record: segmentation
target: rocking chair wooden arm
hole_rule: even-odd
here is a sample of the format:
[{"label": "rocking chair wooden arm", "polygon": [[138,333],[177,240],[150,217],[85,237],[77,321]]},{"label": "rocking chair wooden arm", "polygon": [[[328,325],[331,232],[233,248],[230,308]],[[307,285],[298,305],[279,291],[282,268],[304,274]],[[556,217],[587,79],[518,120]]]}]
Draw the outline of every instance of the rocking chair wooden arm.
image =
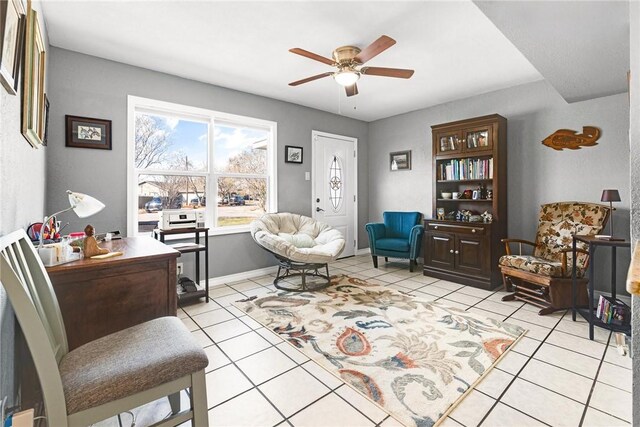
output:
[{"label": "rocking chair wooden arm", "polygon": [[509,244],[512,243],[518,243],[519,245],[520,251],[519,255],[522,255],[522,244],[526,244],[535,247],[536,243],[531,241],[520,239],[511,239],[505,238],[507,239],[501,239],[501,243],[505,243],[505,250],[507,255],[511,255],[511,250]]},{"label": "rocking chair wooden arm", "polygon": [[[563,277],[568,277],[569,273],[567,270],[567,253],[573,252],[573,248],[565,248],[560,250],[562,254],[562,273]],[[588,256],[589,252],[583,249],[577,248],[576,249],[576,253],[580,253],[584,254]],[[585,263],[585,267],[588,266],[588,259],[587,257],[587,262]]]}]

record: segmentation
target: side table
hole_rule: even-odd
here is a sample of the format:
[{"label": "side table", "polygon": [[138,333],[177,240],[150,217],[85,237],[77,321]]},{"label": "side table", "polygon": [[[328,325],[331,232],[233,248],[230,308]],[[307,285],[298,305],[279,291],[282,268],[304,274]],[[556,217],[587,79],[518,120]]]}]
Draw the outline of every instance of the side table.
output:
[{"label": "side table", "polygon": [[572,249],[572,260],[576,260],[577,248],[577,241],[582,242],[588,245],[589,259],[589,268],[588,297],[589,305],[588,309],[583,307],[576,307],[576,285],[577,269],[574,261],[572,269],[572,320],[576,321],[576,313],[578,313],[586,319],[589,323],[589,339],[593,341],[594,335],[594,326],[630,335],[631,331],[630,325],[626,324],[621,325],[609,324],[603,322],[594,315],[595,279],[596,249],[599,247],[607,247],[611,248],[611,295],[614,300],[616,297],[616,255],[618,247],[626,248],[630,248],[630,242],[625,240],[607,240],[595,238],[594,236],[574,235]]},{"label": "side table", "polygon": [[[189,234],[193,234],[195,238],[195,243],[180,243],[168,245],[182,254],[187,253],[195,253],[195,282],[198,290],[191,292],[178,292],[178,303],[182,303],[186,301],[199,299],[205,297],[205,302],[209,303],[209,255],[208,232],[209,228],[188,228],[186,229],[175,229],[169,230],[153,229],[153,237],[165,244],[165,236],[172,235]],[[205,284],[204,289],[201,289],[200,278],[200,254],[204,252],[205,274]],[[201,232],[203,236],[204,245],[200,243],[201,239]]]}]

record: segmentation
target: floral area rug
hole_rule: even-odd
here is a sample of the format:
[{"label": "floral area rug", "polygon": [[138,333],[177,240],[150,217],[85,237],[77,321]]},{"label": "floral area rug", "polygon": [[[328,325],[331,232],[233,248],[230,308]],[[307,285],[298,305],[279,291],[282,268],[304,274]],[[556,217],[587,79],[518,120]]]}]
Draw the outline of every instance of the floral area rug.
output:
[{"label": "floral area rug", "polygon": [[335,276],[327,289],[312,293],[275,292],[262,297],[236,302],[235,306],[286,340],[324,368],[376,403],[400,422],[409,426],[433,426],[486,373],[492,368],[515,341],[526,332],[522,328],[479,315],[448,307],[439,303],[423,301],[413,296],[388,288],[345,276]]}]

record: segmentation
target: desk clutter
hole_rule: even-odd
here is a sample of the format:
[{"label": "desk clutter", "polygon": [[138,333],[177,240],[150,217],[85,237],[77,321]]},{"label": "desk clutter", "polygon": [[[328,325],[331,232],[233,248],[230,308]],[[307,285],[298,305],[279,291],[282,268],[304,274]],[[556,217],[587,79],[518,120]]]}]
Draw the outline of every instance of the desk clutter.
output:
[{"label": "desk clutter", "polygon": [[[100,248],[99,242],[121,239],[120,231],[113,231],[97,235],[93,226],[87,225],[83,232],[72,232],[65,236],[60,233],[69,223],[61,227],[59,221],[53,216],[47,220],[45,226],[40,222],[30,224],[27,230],[27,234],[34,245],[38,246],[37,251],[44,265],[48,267],[72,262],[84,258],[100,259],[123,255],[123,252],[110,252],[106,249]],[[42,237],[42,245],[39,244]]]}]

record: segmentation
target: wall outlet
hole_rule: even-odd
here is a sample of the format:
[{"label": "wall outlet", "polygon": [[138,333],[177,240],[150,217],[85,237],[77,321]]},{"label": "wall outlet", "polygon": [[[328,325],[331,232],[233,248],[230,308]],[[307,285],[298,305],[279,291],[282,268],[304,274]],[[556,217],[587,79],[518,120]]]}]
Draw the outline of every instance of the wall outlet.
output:
[{"label": "wall outlet", "polygon": [[177,274],[179,275],[183,274],[183,263],[177,263]]}]

